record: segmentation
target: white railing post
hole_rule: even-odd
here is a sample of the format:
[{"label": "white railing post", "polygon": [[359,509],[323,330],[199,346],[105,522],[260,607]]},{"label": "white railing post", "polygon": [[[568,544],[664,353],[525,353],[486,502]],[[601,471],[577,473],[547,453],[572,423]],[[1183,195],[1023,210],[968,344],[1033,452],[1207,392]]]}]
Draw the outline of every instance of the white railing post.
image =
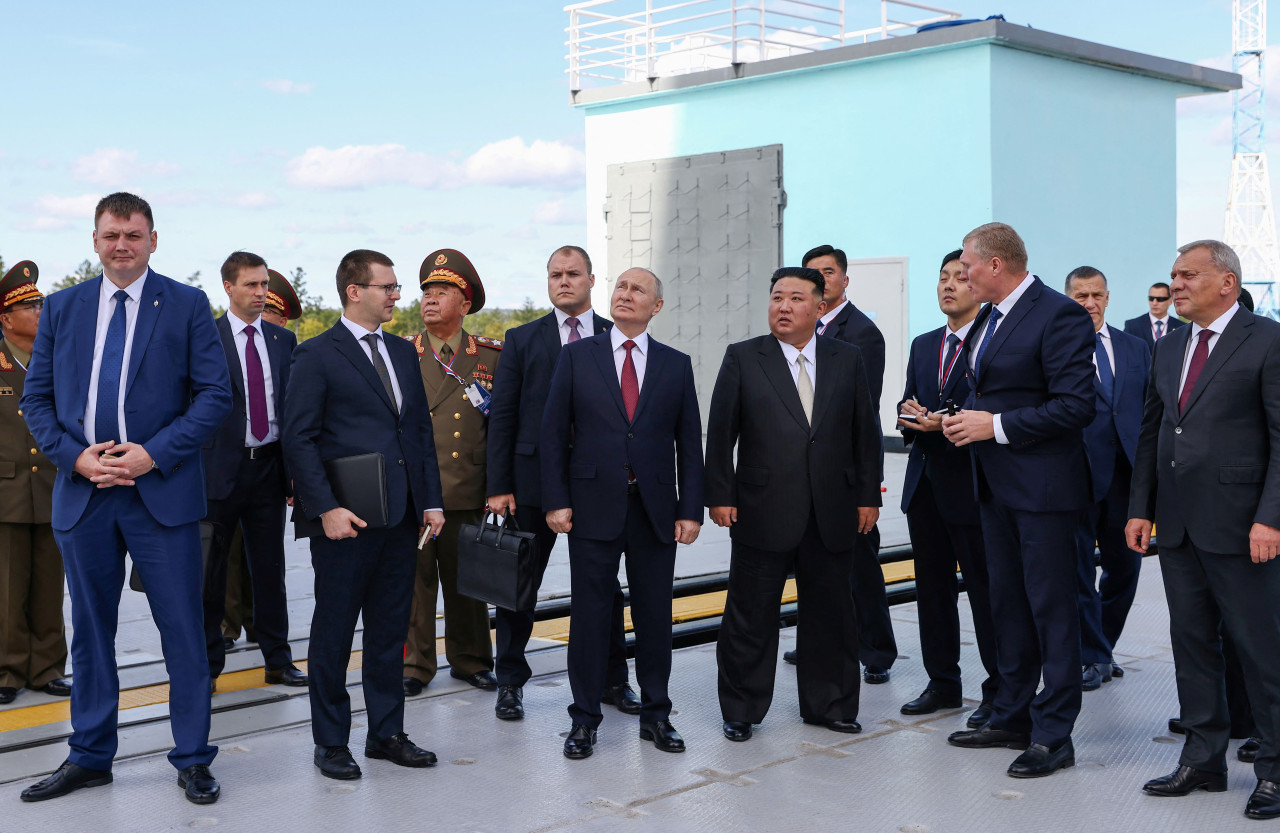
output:
[{"label": "white railing post", "polygon": [[569,36],[569,48],[570,78],[571,90],[576,91],[581,89],[579,70],[579,34],[578,30],[579,18],[577,9],[570,9]]},{"label": "white railing post", "polygon": [[766,15],[765,0],[759,0],[759,30],[758,34],[759,40],[759,49],[756,60],[765,60],[766,38]]},{"label": "white railing post", "polygon": [[652,18],[653,11],[652,0],[646,0],[646,15],[645,13],[646,27],[645,49],[646,57],[646,68],[647,78],[656,78],[654,51],[654,26]]},{"label": "white railing post", "polygon": [[737,8],[738,4],[737,0],[731,0],[731,64],[736,66],[739,63],[738,58],[738,37]]}]

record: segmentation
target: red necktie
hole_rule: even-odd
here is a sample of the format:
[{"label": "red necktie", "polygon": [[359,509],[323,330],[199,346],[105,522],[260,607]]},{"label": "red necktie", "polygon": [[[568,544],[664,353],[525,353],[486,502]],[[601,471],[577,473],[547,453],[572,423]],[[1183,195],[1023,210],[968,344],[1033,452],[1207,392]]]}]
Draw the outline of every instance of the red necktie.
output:
[{"label": "red necktie", "polygon": [[575,342],[581,339],[581,334],[579,330],[580,322],[577,317],[566,318],[566,323],[571,329],[568,339],[569,344]]},{"label": "red necktie", "polygon": [[634,341],[629,339],[622,344],[627,352],[622,369],[620,386],[625,409],[629,423],[633,419],[638,401],[639,389],[638,379],[631,351],[636,345]]},{"label": "red necktie", "polygon": [[248,340],[245,353],[246,373],[248,384],[248,401],[251,433],[257,440],[263,440],[268,434],[269,424],[266,401],[264,371],[254,340],[255,328],[249,324],[244,331]]},{"label": "red necktie", "polygon": [[1200,374],[1207,360],[1209,349],[1209,340],[1214,335],[1213,331],[1205,329],[1200,331],[1198,343],[1194,350],[1180,397],[1179,402],[1179,415],[1183,412]]}]

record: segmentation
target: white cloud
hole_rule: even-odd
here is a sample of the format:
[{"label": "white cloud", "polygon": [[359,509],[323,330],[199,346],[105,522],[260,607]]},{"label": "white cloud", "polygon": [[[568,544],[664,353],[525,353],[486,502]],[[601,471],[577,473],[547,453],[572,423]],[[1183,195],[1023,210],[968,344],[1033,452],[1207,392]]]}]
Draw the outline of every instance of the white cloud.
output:
[{"label": "white cloud", "polygon": [[349,145],[334,149],[317,146],[308,149],[300,156],[290,160],[286,167],[286,177],[291,184],[301,187],[325,189],[354,189],[386,184],[406,184],[424,188],[447,188],[457,183],[456,169],[452,164],[424,153],[411,151],[401,144],[389,143],[380,145]]},{"label": "white cloud", "polygon": [[580,225],[585,223],[586,217],[581,201],[569,202],[563,199],[540,203],[535,207],[532,220],[535,224],[556,225]]},{"label": "white cloud", "polygon": [[253,209],[273,207],[279,204],[278,200],[272,195],[264,192],[247,192],[238,194],[231,198],[230,202],[233,206]]},{"label": "white cloud", "polygon": [[80,196],[62,197],[54,195],[45,195],[37,198],[32,205],[32,213],[42,216],[69,219],[78,219],[92,222],[93,215],[100,197],[95,194],[85,194]]},{"label": "white cloud", "polygon": [[72,226],[71,221],[66,219],[46,216],[39,216],[15,224],[16,229],[26,232],[41,232],[64,231]]},{"label": "white cloud", "polygon": [[474,183],[508,186],[541,186],[559,188],[576,188],[583,185],[585,176],[585,155],[578,149],[558,141],[535,140],[527,146],[521,137],[517,136],[486,145],[469,157],[464,164],[468,179]]},{"label": "white cloud", "polygon": [[259,82],[261,86],[272,92],[283,95],[307,94],[313,91],[315,86],[313,83],[295,81],[287,79],[264,79]]},{"label": "white cloud", "polygon": [[122,186],[144,176],[171,176],[180,170],[179,166],[166,162],[145,163],[140,161],[138,152],[115,148],[98,148],[91,153],[77,158],[72,167],[72,174],[75,179],[106,188],[112,188]]}]

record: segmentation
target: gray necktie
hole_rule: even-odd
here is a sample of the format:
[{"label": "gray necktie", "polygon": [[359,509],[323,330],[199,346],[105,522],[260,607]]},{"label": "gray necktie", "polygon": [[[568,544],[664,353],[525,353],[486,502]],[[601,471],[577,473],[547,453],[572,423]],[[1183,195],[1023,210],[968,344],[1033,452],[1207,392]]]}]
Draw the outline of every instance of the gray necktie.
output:
[{"label": "gray necktie", "polygon": [[797,380],[797,387],[802,406],[807,420],[811,423],[814,397],[814,391],[811,379],[806,370],[806,357],[801,353],[797,358],[798,371]]},{"label": "gray necktie", "polygon": [[379,349],[380,336],[376,333],[370,333],[362,338],[369,344],[373,364],[378,375],[391,402],[398,413],[398,405],[388,369]]}]

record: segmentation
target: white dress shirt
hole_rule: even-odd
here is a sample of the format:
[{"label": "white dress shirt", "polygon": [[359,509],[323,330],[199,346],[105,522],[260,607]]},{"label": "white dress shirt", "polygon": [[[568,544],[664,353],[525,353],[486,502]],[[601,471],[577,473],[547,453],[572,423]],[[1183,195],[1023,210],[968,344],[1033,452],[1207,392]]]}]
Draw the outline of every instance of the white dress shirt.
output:
[{"label": "white dress shirt", "polygon": [[[1113,381],[1115,377],[1115,365],[1114,350],[1111,337],[1109,331],[1109,327],[1104,323],[1103,327],[1097,331],[1101,336],[1101,340],[1111,368]],[[1093,359],[1095,366],[1095,375],[1097,375],[1097,358],[1095,349]]]},{"label": "white dress shirt", "polygon": [[635,337],[631,338],[622,333],[619,327],[615,326],[609,330],[616,372],[621,386],[622,372],[627,352],[622,344],[629,339],[634,341],[636,346],[631,352],[633,365],[637,376],[638,390],[642,390],[647,362],[647,351],[649,344],[649,337],[646,330]]},{"label": "white dress shirt", "polygon": [[375,333],[380,336],[378,343],[379,351],[387,368],[396,400],[396,409],[402,409],[404,400],[395,369],[385,345],[386,335],[380,325],[376,330],[371,331],[347,318],[344,314],[340,320],[355,337],[372,364],[373,358],[369,344],[363,340],[366,336]]},{"label": "white dress shirt", "polygon": [[[1036,280],[1036,276],[1028,274],[1013,290],[1005,299],[994,305],[1001,312],[1001,318],[993,324],[990,315],[981,334],[972,344],[971,359],[971,369],[976,369],[977,354],[988,331],[995,332],[1025,292]],[[1000,414],[993,414],[993,421],[994,438],[998,444],[1009,444],[1009,440],[1003,431]]]},{"label": "white dress shirt", "polygon": [[847,297],[846,299],[818,319],[822,325],[820,333],[824,333],[827,327],[840,313],[843,308],[849,304]]},{"label": "white dress shirt", "polygon": [[[558,308],[553,308],[558,324],[558,331],[562,347],[568,344],[573,328],[565,323],[570,316]],[[594,314],[592,309],[588,308],[582,315],[575,316],[579,322],[578,332],[581,338],[587,338],[595,335],[593,326]]]},{"label": "white dress shirt", "polygon": [[816,338],[810,338],[803,348],[799,349],[788,343],[778,340],[793,380],[798,385],[799,365],[796,358],[800,355],[804,355],[806,360],[806,372],[815,391],[817,387],[816,354]]},{"label": "white dress shirt", "polygon": [[[100,370],[107,332],[117,304],[114,295],[120,288],[103,274],[100,279],[100,290],[88,395],[83,421],[83,425],[87,442],[91,445],[96,443],[96,408]],[[125,308],[126,326],[118,395],[118,423],[120,431],[119,443],[128,442],[125,414],[125,392],[135,329],[143,289],[150,272],[149,268],[145,273],[124,290],[128,295]]]},{"label": "white dress shirt", "polygon": [[[246,410],[245,417],[245,447],[255,447],[268,444],[279,439],[279,429],[274,397],[273,376],[260,315],[255,321],[246,323],[233,313],[229,313],[227,317],[232,330],[233,338],[240,362]],[[260,359],[263,371],[266,407],[268,419],[268,431],[266,436],[260,440],[252,434],[251,416],[248,410],[249,383],[247,361],[248,336],[246,330],[251,323],[255,330],[254,343]]]},{"label": "white dress shirt", "polygon": [[1207,327],[1202,327],[1192,321],[1190,337],[1186,346],[1178,390],[1180,396],[1186,380],[1194,352],[1199,340],[1199,333],[1206,328],[1214,333],[1208,340],[1208,355],[1210,355],[1220,338],[1223,331],[1240,308],[1239,302],[1237,302],[1221,316],[1215,320]]},{"label": "white dress shirt", "polygon": [[1149,313],[1148,315],[1149,321],[1149,325],[1153,338],[1155,337],[1155,324],[1161,321],[1161,337],[1169,334],[1171,317],[1167,313],[1164,318],[1157,318]]},{"label": "white dress shirt", "polygon": [[947,371],[946,367],[941,366],[941,362],[945,362],[947,349],[946,346],[947,338],[952,334],[956,335],[960,340],[960,344],[963,345],[973,327],[976,318],[967,322],[958,329],[952,330],[948,324],[946,327],[946,331],[943,336],[943,344],[938,374],[940,389],[944,381],[943,374]]}]

